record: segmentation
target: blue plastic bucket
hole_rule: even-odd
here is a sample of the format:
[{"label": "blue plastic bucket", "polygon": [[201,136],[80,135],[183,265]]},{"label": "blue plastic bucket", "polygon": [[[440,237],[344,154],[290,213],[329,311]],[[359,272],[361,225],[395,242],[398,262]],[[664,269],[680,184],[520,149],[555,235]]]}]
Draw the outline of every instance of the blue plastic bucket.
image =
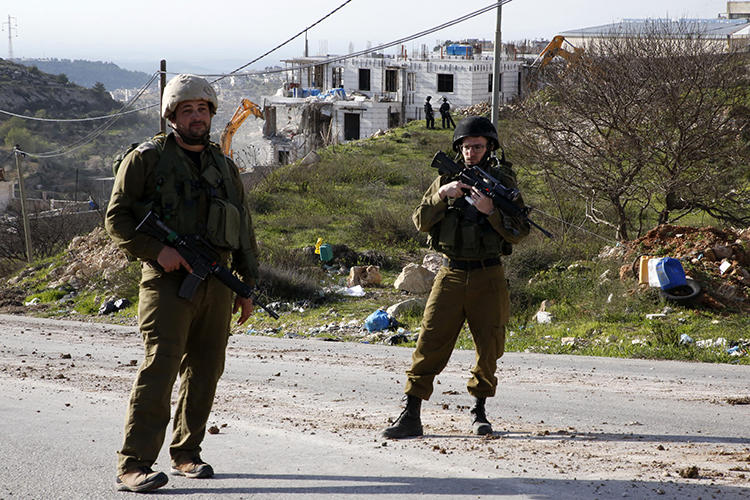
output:
[{"label": "blue plastic bucket", "polygon": [[679,286],[683,286],[687,284],[685,273],[680,261],[677,259],[669,257],[665,257],[658,260],[655,266],[656,274],[659,285],[662,290],[668,290]]}]

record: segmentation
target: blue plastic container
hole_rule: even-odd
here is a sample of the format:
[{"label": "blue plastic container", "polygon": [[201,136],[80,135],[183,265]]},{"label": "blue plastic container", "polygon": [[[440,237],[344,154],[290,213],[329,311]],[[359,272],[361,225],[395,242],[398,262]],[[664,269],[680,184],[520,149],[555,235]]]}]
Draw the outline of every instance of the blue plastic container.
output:
[{"label": "blue plastic container", "polygon": [[665,257],[658,260],[655,267],[657,279],[662,290],[668,290],[679,286],[683,286],[687,284],[685,273],[680,261],[677,259],[669,257]]}]

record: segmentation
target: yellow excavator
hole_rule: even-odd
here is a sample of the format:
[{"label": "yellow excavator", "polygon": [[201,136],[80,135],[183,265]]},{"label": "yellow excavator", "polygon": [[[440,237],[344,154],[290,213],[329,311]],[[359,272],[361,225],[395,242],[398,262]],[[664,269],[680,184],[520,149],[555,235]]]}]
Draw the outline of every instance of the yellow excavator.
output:
[{"label": "yellow excavator", "polygon": [[[552,40],[544,49],[534,62],[541,60],[541,62],[538,67],[540,69],[549,63],[555,56],[561,56],[569,62],[582,55],[583,49],[574,46],[561,35],[556,35]],[[563,48],[563,44],[569,45],[573,51]]]},{"label": "yellow excavator", "polygon": [[253,115],[260,119],[264,119],[263,113],[258,105],[247,99],[243,98],[240,104],[222,132],[220,138],[220,142],[223,153],[233,159],[233,152],[231,148],[232,137],[240,126],[249,115]]}]

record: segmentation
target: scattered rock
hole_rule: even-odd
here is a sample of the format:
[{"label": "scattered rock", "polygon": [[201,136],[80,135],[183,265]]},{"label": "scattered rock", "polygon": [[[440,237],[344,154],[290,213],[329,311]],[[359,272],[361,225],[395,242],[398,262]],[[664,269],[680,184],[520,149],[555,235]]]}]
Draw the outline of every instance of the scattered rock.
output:
[{"label": "scattered rock", "polygon": [[541,311],[538,311],[535,317],[537,322],[540,324],[551,324],[554,318],[552,314],[548,312],[539,310]]},{"label": "scattered rock", "polygon": [[379,285],[382,281],[382,276],[378,266],[368,265],[370,266],[355,266],[351,267],[348,279],[347,280],[347,286],[350,287],[358,285],[365,286]]},{"label": "scattered rock", "polygon": [[442,254],[438,253],[429,253],[423,257],[422,267],[423,266],[432,272],[436,274],[443,265],[444,258]]},{"label": "scattered rock", "polygon": [[398,290],[410,292],[411,293],[424,294],[429,292],[436,275],[423,266],[412,263],[406,265],[395,281],[393,286]]},{"label": "scattered rock", "polygon": [[392,305],[386,309],[387,313],[391,316],[397,319],[407,314],[420,314],[423,312],[426,305],[426,298],[412,298]]},{"label": "scattered rock", "polygon": [[699,471],[697,467],[695,466],[691,466],[679,470],[678,472],[681,477],[686,478],[698,478],[699,476]]}]

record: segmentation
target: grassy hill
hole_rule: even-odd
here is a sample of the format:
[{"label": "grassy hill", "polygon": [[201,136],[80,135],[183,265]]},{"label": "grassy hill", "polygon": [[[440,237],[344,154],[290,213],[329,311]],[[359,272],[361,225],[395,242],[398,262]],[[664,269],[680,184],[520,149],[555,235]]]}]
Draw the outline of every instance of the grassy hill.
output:
[{"label": "grassy hill", "polygon": [[[410,297],[392,286],[404,263],[422,261],[425,237],[415,231],[409,216],[436,173],[428,164],[437,150],[449,151],[452,135],[451,130],[425,130],[419,121],[381,136],[319,150],[321,162],[307,167],[298,163],[278,168],[252,189],[250,195],[253,217],[261,249],[263,289],[283,313],[278,323],[262,313],[255,313],[249,324],[235,329],[235,333],[313,336],[343,340],[362,341],[361,325],[370,313]],[[536,232],[519,245],[505,262],[512,298],[512,317],[508,329],[508,349],[553,353],[697,360],[711,362],[750,363],[750,356],[732,356],[728,351],[732,344],[746,350],[749,344],[750,316],[740,307],[711,308],[701,304],[688,306],[665,301],[655,288],[639,287],[632,276],[619,274],[631,265],[633,252],[669,252],[671,240],[655,238],[638,242],[633,249],[609,248],[609,258],[601,251],[608,247],[601,235],[564,228],[535,214],[536,220],[559,236],[549,241]],[[138,271],[134,262],[117,272],[91,271],[89,276],[79,275],[76,290],[61,283],[61,270],[72,265],[70,254],[81,256],[75,248],[44,261],[14,280],[0,295],[0,307],[15,293],[15,310],[29,311],[18,303],[37,297],[42,303],[30,309],[37,314],[92,318],[105,297],[124,296],[135,303]],[[335,289],[344,285],[350,265],[379,264],[383,275],[382,285],[366,288],[365,297],[351,297],[335,293]],[[522,165],[516,165],[520,183],[530,204],[552,213]],[[334,261],[326,266],[311,251],[318,237],[334,246]],[[421,316],[417,314],[399,318],[407,334],[418,332]],[[536,322],[536,313],[543,302],[554,320],[546,325]],[[136,309],[132,306],[106,319],[132,322]],[[469,348],[473,345],[467,329],[460,336],[459,347]],[[711,284],[698,266],[686,262],[687,269]],[[513,145],[505,145],[509,158],[513,160]],[[680,343],[685,333],[692,341]],[[648,314],[664,314],[650,320]]]}]

